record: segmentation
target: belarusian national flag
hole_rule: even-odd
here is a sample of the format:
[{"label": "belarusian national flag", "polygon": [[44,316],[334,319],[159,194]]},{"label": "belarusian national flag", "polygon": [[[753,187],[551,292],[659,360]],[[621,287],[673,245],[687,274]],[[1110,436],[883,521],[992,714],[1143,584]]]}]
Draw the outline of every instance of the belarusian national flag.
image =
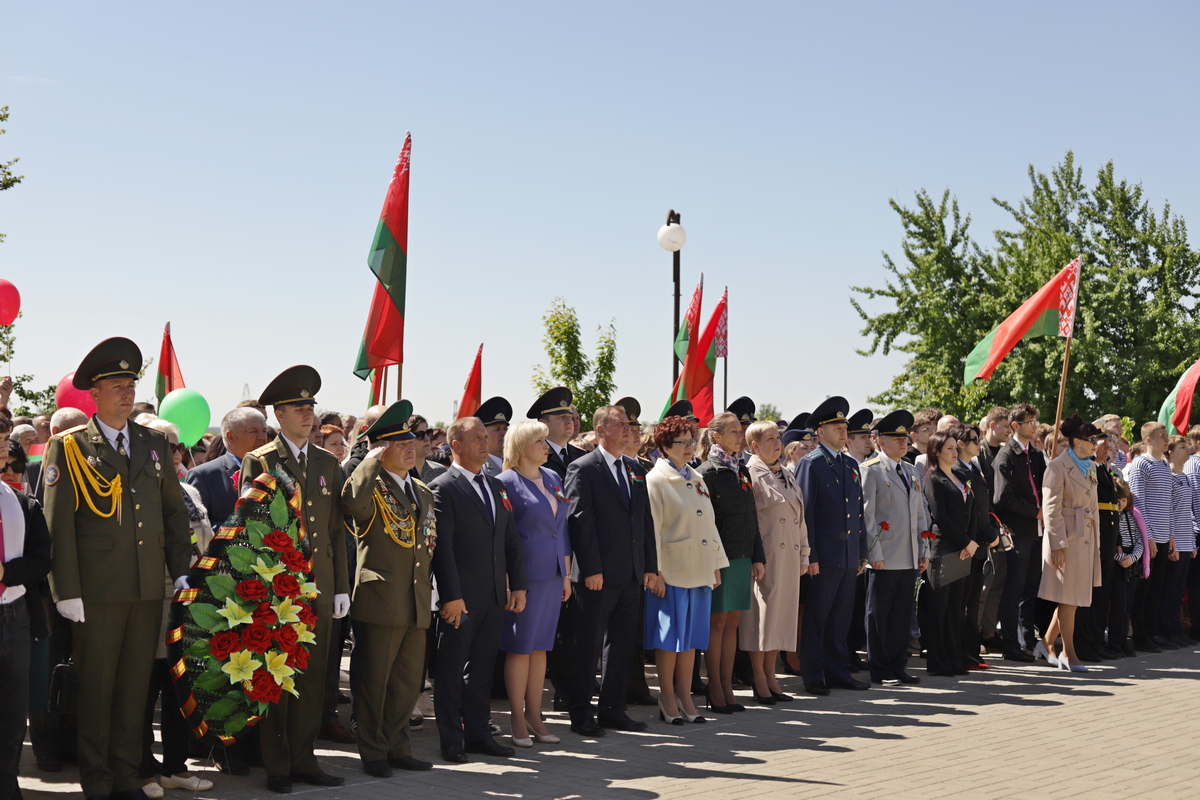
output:
[{"label": "belarusian national flag", "polygon": [[968,385],[976,380],[989,378],[999,364],[1019,341],[1032,337],[1055,334],[1071,338],[1077,304],[1081,260],[1077,257],[1064,268],[977,345],[966,358],[963,381]]},{"label": "belarusian national flag", "polygon": [[690,342],[696,338],[698,332],[703,290],[703,274],[701,274],[698,284],[694,291],[683,322],[680,326],[674,346],[674,352],[681,363],[685,364]]},{"label": "belarusian national flag", "polygon": [[692,350],[680,378],[686,393],[685,397],[692,403],[693,411],[701,426],[707,425],[714,415],[714,382],[716,361],[719,342],[726,337],[728,321],[727,316],[727,298],[728,292],[726,288],[709,321]]},{"label": "belarusian national flag", "polygon": [[483,344],[481,343],[478,350],[470,373],[464,388],[463,396],[459,404],[456,419],[472,415],[482,402],[481,395],[481,359]]},{"label": "belarusian national flag", "polygon": [[170,333],[170,323],[168,322],[165,327],[162,343],[157,365],[156,388],[155,392],[159,403],[172,391],[179,388],[186,388],[179,368]]},{"label": "belarusian national flag", "polygon": [[1194,396],[1197,383],[1200,378],[1200,359],[1198,359],[1181,377],[1172,391],[1164,401],[1158,416],[1158,421],[1166,426],[1169,430],[1173,428],[1180,435],[1186,435],[1190,420]]},{"label": "belarusian national flag", "polygon": [[405,290],[406,284],[409,189],[409,168],[411,148],[411,134],[406,133],[406,138],[390,182],[368,258],[368,265],[377,279],[354,373],[361,379],[369,378],[372,370],[403,363]]}]

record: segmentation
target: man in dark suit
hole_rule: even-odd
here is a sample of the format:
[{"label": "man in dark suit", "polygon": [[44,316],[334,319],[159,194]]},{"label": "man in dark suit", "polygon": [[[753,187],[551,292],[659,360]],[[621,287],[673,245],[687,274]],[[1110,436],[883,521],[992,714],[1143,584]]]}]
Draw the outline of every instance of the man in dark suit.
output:
[{"label": "man in dark suit", "polygon": [[[343,482],[340,466],[333,454],[309,444],[308,435],[315,422],[314,405],[322,381],[314,368],[302,364],[285,370],[269,384],[258,400],[264,406],[272,406],[281,434],[272,442],[246,454],[239,474],[243,488],[264,471],[286,470],[299,485],[304,509],[302,534],[311,540],[312,577],[320,593],[314,605],[320,621],[313,632],[316,640],[309,653],[313,665],[327,664],[332,628],[329,619],[341,619],[349,612],[350,601],[344,518],[340,500]],[[290,793],[293,780],[320,786],[340,786],[345,779],[321,771],[314,749],[321,722],[325,669],[318,667],[305,670],[295,682],[299,697],[284,696],[259,725],[263,762],[268,775],[268,788],[279,793]]]},{"label": "man in dark suit", "polygon": [[[488,458],[488,431],[477,417],[464,417],[453,422],[446,433],[453,453],[453,466],[432,482],[438,540],[433,560],[439,598],[439,637],[436,667],[435,709],[443,759],[451,763],[467,763],[467,752],[506,757],[516,752],[494,741],[489,727],[490,691],[505,609],[518,613],[524,610],[526,585],[520,541],[514,515],[502,483],[481,473]],[[469,663],[469,674],[464,688],[464,670]]]},{"label": "man in dark suit", "polygon": [[1002,637],[1003,657],[1008,660],[1032,663],[1036,659],[1023,649],[1032,649],[1037,640],[1035,629],[1037,595],[1041,574],[1041,546],[1038,531],[1041,518],[1041,488],[1045,467],[1044,457],[1031,443],[1038,426],[1038,410],[1029,404],[1021,403],[1010,408],[1009,421],[1013,435],[998,451],[992,463],[995,479],[993,490],[994,510],[1002,524],[1012,531],[1014,548],[1007,552],[1007,576],[1003,586],[999,609]]},{"label": "man in dark suit", "polygon": [[[598,448],[574,461],[567,469],[566,493],[570,503],[569,530],[582,578],[574,588],[577,599],[574,627],[576,659],[570,701],[571,730],[585,736],[604,736],[604,727],[635,732],[646,729],[646,723],[631,719],[624,711],[629,679],[635,654],[638,611],[643,587],[658,587],[655,537],[644,473],[639,466],[622,456],[630,429],[626,413],[616,406],[603,406],[593,413]],[[601,690],[597,722],[591,702],[595,683],[595,667],[606,634],[611,647]]]},{"label": "man in dark suit", "polygon": [[266,444],[266,418],[257,409],[250,407],[238,407],[228,412],[221,420],[221,434],[226,452],[214,460],[205,462],[188,471],[184,481],[198,489],[208,514],[209,521],[214,531],[218,530],[232,513],[238,497],[238,488],[234,483],[235,474],[240,470],[243,459],[247,453]]},{"label": "man in dark suit", "polygon": [[[992,557],[993,569],[991,574],[985,576],[980,602],[980,629],[983,646],[990,652],[1002,652],[1001,640],[998,634],[999,607],[1001,596],[1001,588],[1005,582],[1007,574],[1007,561],[1003,550],[996,550]],[[995,405],[984,418],[982,446],[977,460],[988,486],[995,487],[994,461],[1001,448],[1012,434],[1008,419],[1009,409]]]},{"label": "man in dark suit", "polygon": [[828,695],[830,686],[864,691],[870,685],[850,675],[847,640],[854,603],[856,579],[866,565],[867,543],[864,521],[864,502],[858,466],[851,457],[842,453],[848,437],[847,415],[850,404],[843,398],[835,396],[827,399],[811,414],[809,424],[815,427],[819,446],[797,463],[796,478],[804,500],[810,548],[810,586],[806,598],[800,645],[802,675],[806,691],[815,695]]}]

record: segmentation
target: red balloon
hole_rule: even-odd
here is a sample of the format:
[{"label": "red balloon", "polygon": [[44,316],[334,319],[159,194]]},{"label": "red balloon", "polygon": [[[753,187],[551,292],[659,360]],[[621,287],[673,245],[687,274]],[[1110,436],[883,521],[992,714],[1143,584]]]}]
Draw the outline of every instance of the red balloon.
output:
[{"label": "red balloon", "polygon": [[0,325],[9,325],[15,321],[20,310],[20,295],[18,289],[9,281],[0,278]]},{"label": "red balloon", "polygon": [[82,390],[75,388],[72,384],[75,373],[71,372],[64,376],[59,382],[56,389],[56,403],[58,408],[70,407],[78,409],[90,417],[96,413],[96,405],[88,390]]}]

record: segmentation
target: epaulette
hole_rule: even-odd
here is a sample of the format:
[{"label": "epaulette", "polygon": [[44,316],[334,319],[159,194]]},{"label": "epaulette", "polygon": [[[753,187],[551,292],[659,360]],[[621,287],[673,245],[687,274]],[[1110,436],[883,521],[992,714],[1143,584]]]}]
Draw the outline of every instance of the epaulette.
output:
[{"label": "epaulette", "polygon": [[427,484],[420,479],[414,477],[410,477],[410,480],[419,486],[428,489]]},{"label": "epaulette", "polygon": [[820,449],[821,448],[815,448],[807,454],[804,458],[810,460],[815,460],[824,457]]},{"label": "epaulette", "polygon": [[269,443],[250,452],[249,455],[253,455],[259,457],[266,455],[273,451],[275,448],[275,443]]},{"label": "epaulette", "polygon": [[868,460],[862,463],[861,466],[866,466],[878,463],[880,463],[880,459],[877,457]]},{"label": "epaulette", "polygon": [[60,437],[65,437],[85,430],[88,425],[82,424],[60,432],[54,435]]}]

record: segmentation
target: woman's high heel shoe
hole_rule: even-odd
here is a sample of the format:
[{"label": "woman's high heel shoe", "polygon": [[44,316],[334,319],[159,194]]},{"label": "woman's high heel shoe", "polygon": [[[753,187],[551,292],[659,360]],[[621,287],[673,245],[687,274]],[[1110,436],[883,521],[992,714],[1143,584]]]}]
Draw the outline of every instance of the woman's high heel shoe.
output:
[{"label": "woman's high heel shoe", "polygon": [[756,702],[765,705],[775,705],[777,701],[775,697],[769,692],[766,697],[759,696],[756,690],[752,688],[753,697]]},{"label": "woman's high heel shoe", "polygon": [[684,725],[684,718],[680,716],[671,716],[666,714],[663,708],[661,699],[660,697],[658,704],[660,720],[673,725]]},{"label": "woman's high heel shoe", "polygon": [[707,719],[699,714],[690,715],[680,707],[680,712],[688,723],[697,724],[707,723]]},{"label": "woman's high heel shoe", "polygon": [[779,692],[774,692],[772,689],[771,693],[772,697],[778,702],[789,702],[795,700],[792,696],[785,693]]},{"label": "woman's high heel shoe", "polygon": [[[1049,665],[1054,668],[1061,668],[1065,669],[1068,667],[1061,667],[1061,663],[1059,659],[1049,653],[1043,642],[1039,640],[1033,649],[1033,653],[1035,657],[1046,660]],[[1065,655],[1063,659],[1065,662]]]}]

